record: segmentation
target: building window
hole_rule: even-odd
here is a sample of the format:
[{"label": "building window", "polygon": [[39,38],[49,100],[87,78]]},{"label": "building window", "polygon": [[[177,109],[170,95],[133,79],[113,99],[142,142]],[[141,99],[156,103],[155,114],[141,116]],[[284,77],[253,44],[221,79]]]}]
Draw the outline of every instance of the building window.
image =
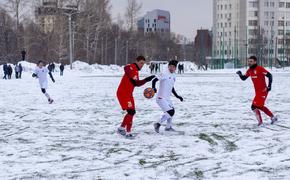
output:
[{"label": "building window", "polygon": [[285,2],[279,2],[279,6],[280,8],[284,8],[285,6]]},{"label": "building window", "polygon": [[249,22],[249,26],[257,26],[258,25],[258,21],[256,20],[249,20],[248,24]]},{"label": "building window", "polygon": [[227,10],[227,5],[225,5],[225,10]]},{"label": "building window", "polygon": [[286,4],[286,8],[290,8],[290,3],[288,1]]},{"label": "building window", "polygon": [[229,4],[229,9],[232,9],[232,4]]},{"label": "building window", "polygon": [[265,21],[264,24],[265,26],[269,26],[269,21]]},{"label": "building window", "polygon": [[284,35],[284,31],[282,30],[278,30],[278,35]]},{"label": "building window", "polygon": [[[249,16],[252,17],[258,17],[258,11],[249,11]],[[266,12],[265,11],[265,13],[266,13]]]},{"label": "building window", "polygon": [[284,21],[278,21],[278,26],[284,26]]},{"label": "building window", "polygon": [[275,7],[275,3],[274,2],[270,2],[270,7]]},{"label": "building window", "polygon": [[249,3],[249,7],[253,8],[257,8],[258,6],[258,1],[250,1]]}]

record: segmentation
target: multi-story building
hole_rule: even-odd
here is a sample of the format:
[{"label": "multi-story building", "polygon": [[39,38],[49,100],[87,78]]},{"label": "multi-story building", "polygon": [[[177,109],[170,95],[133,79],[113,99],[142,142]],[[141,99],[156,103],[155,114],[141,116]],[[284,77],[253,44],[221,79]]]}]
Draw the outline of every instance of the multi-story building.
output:
[{"label": "multi-story building", "polygon": [[171,27],[170,26],[170,13],[171,12],[157,9],[146,13],[146,15],[139,20],[137,24],[139,30],[144,31],[144,33],[156,32],[163,33],[168,33],[169,35]]},{"label": "multi-story building", "polygon": [[245,65],[247,57],[251,55],[255,55],[259,57],[259,63],[270,66],[277,63],[288,64],[290,55],[289,38],[290,40],[290,0],[213,0],[213,59],[221,62],[222,68],[226,62],[230,61],[234,63],[236,67],[241,65]]},{"label": "multi-story building", "polygon": [[36,8],[35,13],[37,23],[45,33],[48,33],[53,31],[57,22],[57,17],[65,17],[65,13],[69,14],[77,12],[77,7],[69,5],[67,5],[67,8],[62,8],[58,7],[58,0],[43,0],[42,3],[42,5]]}]

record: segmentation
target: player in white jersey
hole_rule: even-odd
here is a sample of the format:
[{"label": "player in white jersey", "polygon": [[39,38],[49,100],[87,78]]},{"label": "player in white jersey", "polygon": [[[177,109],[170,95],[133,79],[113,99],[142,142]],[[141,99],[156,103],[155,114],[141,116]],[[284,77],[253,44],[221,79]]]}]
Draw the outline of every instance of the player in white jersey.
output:
[{"label": "player in white jersey", "polygon": [[178,62],[179,61],[173,60],[171,60],[168,65],[168,70],[164,72],[158,77],[154,79],[152,83],[152,87],[156,94],[157,90],[156,87],[156,83],[159,79],[160,83],[157,99],[156,101],[159,106],[164,113],[159,121],[154,124],[155,131],[159,134],[159,130],[162,123],[167,122],[166,126],[165,131],[175,131],[172,127],[172,119],[175,113],[175,111],[170,97],[172,93],[173,93],[175,97],[179,99],[182,103],[183,99],[183,98],[176,93],[174,86],[175,80],[176,82],[176,77],[175,73]]},{"label": "player in white jersey", "polygon": [[50,77],[53,82],[55,82],[54,78],[53,77],[51,72],[44,66],[44,62],[40,61],[39,61],[35,70],[32,76],[33,77],[34,77],[38,78],[40,86],[42,92],[47,98],[49,103],[52,104],[54,100],[52,99],[46,91],[47,87],[48,89],[48,84],[47,75],[48,73]]}]

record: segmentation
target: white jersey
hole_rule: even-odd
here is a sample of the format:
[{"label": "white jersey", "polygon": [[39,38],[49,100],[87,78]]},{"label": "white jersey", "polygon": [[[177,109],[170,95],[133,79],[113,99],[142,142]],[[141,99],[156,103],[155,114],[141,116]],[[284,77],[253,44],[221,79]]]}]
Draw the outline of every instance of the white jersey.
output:
[{"label": "white jersey", "polygon": [[161,98],[166,100],[170,100],[170,97],[172,93],[172,89],[174,88],[175,80],[176,82],[176,77],[175,73],[170,73],[168,70],[158,76],[157,78],[158,78],[160,82],[159,91],[158,89],[158,94],[157,98]]},{"label": "white jersey", "polygon": [[40,87],[44,89],[47,89],[47,85],[48,81],[47,79],[47,75],[49,72],[49,70],[45,67],[41,67],[43,68],[36,67],[35,71],[33,72],[36,74],[39,81]]}]

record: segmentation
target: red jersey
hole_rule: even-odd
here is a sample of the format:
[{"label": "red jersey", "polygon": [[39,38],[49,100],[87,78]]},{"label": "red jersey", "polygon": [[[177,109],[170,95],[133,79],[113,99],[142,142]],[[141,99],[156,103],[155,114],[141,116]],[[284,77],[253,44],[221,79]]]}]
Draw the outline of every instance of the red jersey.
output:
[{"label": "red jersey", "polygon": [[133,92],[135,87],[133,83],[129,80],[132,79],[136,81],[139,81],[139,69],[137,65],[137,64],[133,63],[135,64],[129,64],[124,67],[125,74],[124,74],[122,79],[120,83],[117,91],[117,95],[120,97],[133,97]]},{"label": "red jersey", "polygon": [[249,68],[247,72],[246,71],[246,76],[249,77],[251,77],[253,82],[256,94],[259,94],[267,92],[267,88],[266,81],[265,77],[268,72],[266,69],[260,66],[258,66],[254,69]]}]

